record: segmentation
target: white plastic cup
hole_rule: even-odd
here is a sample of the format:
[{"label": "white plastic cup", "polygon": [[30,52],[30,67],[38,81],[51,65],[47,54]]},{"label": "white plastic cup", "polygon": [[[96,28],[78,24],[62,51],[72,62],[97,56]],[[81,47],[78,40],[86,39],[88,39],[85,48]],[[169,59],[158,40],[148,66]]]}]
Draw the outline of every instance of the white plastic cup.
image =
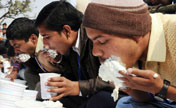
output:
[{"label": "white plastic cup", "polygon": [[24,100],[35,101],[36,99],[36,98],[38,91],[32,90],[24,90],[23,99]]},{"label": "white plastic cup", "polygon": [[10,62],[8,61],[4,61],[3,64],[4,69],[4,73],[9,74],[9,69],[11,66]]},{"label": "white plastic cup", "polygon": [[52,97],[50,96],[54,96],[57,94],[55,93],[51,93],[46,91],[50,88],[54,88],[50,86],[47,86],[45,85],[48,81],[49,78],[54,77],[60,77],[60,74],[54,73],[42,73],[38,75],[40,76],[40,77],[41,91],[41,95],[42,99],[49,99]]}]

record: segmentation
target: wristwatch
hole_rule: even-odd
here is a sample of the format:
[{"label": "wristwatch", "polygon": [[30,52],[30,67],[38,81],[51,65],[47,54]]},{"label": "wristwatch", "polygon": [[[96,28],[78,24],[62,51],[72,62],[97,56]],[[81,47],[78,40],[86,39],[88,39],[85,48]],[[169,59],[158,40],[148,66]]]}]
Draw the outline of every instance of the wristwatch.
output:
[{"label": "wristwatch", "polygon": [[159,97],[163,99],[166,99],[166,95],[167,95],[168,88],[170,85],[170,81],[164,79],[163,82],[163,86],[160,92],[154,95],[158,97]]}]

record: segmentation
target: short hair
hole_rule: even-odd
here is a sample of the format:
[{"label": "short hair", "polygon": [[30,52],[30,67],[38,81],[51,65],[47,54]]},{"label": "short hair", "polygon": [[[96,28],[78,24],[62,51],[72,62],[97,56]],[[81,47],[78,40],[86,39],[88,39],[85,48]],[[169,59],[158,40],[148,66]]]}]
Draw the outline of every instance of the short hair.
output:
[{"label": "short hair", "polygon": [[38,26],[43,25],[46,29],[56,31],[59,33],[63,30],[63,26],[65,25],[69,25],[70,26],[72,30],[78,31],[82,22],[82,20],[83,14],[75,8],[69,3],[63,0],[59,1],[56,1],[52,2],[44,7],[40,12],[37,18],[35,23],[36,27],[40,27]]},{"label": "short hair", "polygon": [[14,57],[15,55],[15,51],[13,46],[11,46],[7,49],[7,53],[8,57]]},{"label": "short hair", "polygon": [[19,18],[18,18],[13,21],[8,27],[6,32],[6,36],[8,40],[15,40],[13,39],[19,40],[23,40],[27,42],[32,34],[36,34],[34,35],[39,36],[39,32],[35,26],[35,20],[31,20],[27,18],[23,17]]},{"label": "short hair", "polygon": [[7,54],[7,49],[5,45],[4,44],[0,44],[0,55]]},{"label": "short hair", "polygon": [[7,23],[3,23],[3,25],[7,25]]}]

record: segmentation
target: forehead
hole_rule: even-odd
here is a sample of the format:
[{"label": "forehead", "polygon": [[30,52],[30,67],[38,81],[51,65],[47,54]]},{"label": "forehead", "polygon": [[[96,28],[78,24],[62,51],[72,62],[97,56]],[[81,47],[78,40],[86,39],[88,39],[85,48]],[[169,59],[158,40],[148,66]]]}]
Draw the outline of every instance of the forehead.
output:
[{"label": "forehead", "polygon": [[47,29],[42,25],[38,27],[38,29],[40,33],[46,31]]},{"label": "forehead", "polygon": [[102,36],[106,34],[105,33],[99,30],[94,29],[86,27],[86,31],[89,38],[92,40],[98,36]]},{"label": "forehead", "polygon": [[22,44],[26,42],[23,40],[18,40],[14,39],[16,40],[9,40],[10,44],[13,46],[15,44]]},{"label": "forehead", "polygon": [[103,38],[107,39],[116,38],[117,38],[117,39],[125,36],[117,35],[109,34],[102,31],[90,28],[86,27],[86,30],[88,38],[94,41],[95,40],[97,40]]},{"label": "forehead", "polygon": [[38,27],[38,29],[41,35],[51,33],[54,31],[49,30],[43,25],[42,25]]}]

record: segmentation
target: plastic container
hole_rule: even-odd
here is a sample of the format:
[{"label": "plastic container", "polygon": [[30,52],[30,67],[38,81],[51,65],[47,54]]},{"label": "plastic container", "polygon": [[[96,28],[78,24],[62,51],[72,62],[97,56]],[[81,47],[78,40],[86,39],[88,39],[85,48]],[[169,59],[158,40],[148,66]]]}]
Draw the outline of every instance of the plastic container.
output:
[{"label": "plastic container", "polygon": [[60,74],[54,73],[42,73],[38,75],[40,76],[41,89],[41,95],[42,99],[48,99],[52,97],[50,96],[54,96],[58,95],[55,93],[51,93],[47,92],[48,89],[53,87],[49,86],[45,86],[45,85],[48,81],[49,78],[54,77],[60,77]]},{"label": "plastic container", "polygon": [[23,99],[24,100],[35,101],[36,99],[36,98],[38,91],[32,90],[24,90]]}]

